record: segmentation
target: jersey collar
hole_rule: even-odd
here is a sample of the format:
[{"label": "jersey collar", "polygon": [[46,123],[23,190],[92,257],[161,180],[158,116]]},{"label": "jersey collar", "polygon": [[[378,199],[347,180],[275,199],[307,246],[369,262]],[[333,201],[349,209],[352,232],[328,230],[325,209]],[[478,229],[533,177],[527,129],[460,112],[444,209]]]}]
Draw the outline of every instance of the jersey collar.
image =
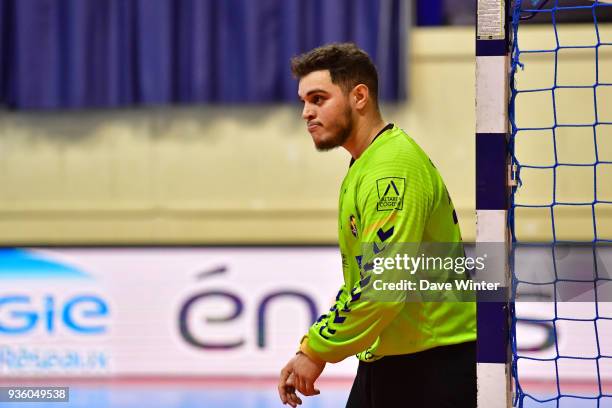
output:
[{"label": "jersey collar", "polygon": [[[381,135],[388,130],[391,130],[394,126],[394,124],[392,123],[388,123],[383,129],[378,132],[371,142],[370,145],[373,144],[376,139]],[[352,157],[349,165],[349,169],[352,166],[355,161],[354,157],[353,159]]]}]

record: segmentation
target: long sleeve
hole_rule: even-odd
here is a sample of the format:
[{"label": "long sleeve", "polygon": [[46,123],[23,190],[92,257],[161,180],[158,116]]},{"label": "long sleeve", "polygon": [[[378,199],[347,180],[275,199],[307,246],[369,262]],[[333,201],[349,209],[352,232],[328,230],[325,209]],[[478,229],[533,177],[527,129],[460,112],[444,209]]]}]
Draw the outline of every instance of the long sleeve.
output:
[{"label": "long sleeve", "polygon": [[[355,253],[360,253],[355,257],[359,276],[344,282],[351,284],[343,286],[328,313],[320,317],[310,328],[306,339],[302,341],[301,350],[309,356],[330,362],[338,362],[351,355],[367,351],[377,340],[383,331],[395,318],[405,305],[404,298],[406,292],[398,292],[398,297],[393,299],[383,299],[363,294],[373,294],[372,287],[374,281],[392,279],[391,275],[374,273],[372,267],[373,258],[382,255],[392,258],[395,246],[404,243],[420,243],[433,199],[431,185],[424,163],[419,162],[414,166],[397,164],[395,159],[376,164],[374,171],[368,172],[356,182],[354,196],[356,225],[358,240],[351,245]],[[353,258],[346,261],[353,262]]]}]

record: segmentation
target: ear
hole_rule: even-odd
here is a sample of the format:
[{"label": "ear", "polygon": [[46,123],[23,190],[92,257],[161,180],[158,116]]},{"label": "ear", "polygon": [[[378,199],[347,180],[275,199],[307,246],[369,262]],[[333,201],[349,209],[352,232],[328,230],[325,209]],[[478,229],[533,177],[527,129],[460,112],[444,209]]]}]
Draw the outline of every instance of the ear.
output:
[{"label": "ear", "polygon": [[365,108],[369,101],[369,91],[368,87],[364,84],[359,84],[355,86],[351,92],[351,102],[357,110],[361,110]]}]

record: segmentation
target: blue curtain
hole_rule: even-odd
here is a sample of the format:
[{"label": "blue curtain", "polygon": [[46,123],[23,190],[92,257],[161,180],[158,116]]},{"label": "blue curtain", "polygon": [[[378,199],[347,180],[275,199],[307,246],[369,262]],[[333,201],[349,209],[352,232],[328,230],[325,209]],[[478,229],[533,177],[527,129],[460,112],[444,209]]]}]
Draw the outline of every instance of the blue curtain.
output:
[{"label": "blue curtain", "polygon": [[[422,26],[438,26],[444,24],[444,3],[449,1],[447,0],[417,0],[417,25]],[[458,0],[459,2],[466,3],[471,3],[464,0]]]},{"label": "blue curtain", "polygon": [[264,103],[296,100],[296,83],[289,71],[289,58],[326,42],[354,41],[371,55],[380,70],[382,100],[398,100],[404,98],[406,27],[405,0],[0,0],[0,103],[14,109],[66,109],[168,104],[219,103]]}]

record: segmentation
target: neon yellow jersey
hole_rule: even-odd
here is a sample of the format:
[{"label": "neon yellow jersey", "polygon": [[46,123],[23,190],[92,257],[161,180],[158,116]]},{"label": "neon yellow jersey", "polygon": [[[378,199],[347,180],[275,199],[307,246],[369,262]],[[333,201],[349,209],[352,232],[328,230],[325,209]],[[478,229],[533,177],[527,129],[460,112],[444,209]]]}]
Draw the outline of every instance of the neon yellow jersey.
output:
[{"label": "neon yellow jersey", "polygon": [[438,346],[455,344],[476,340],[476,307],[474,302],[374,302],[358,296],[360,284],[364,278],[362,251],[364,242],[384,245],[399,243],[441,242],[446,243],[461,242],[461,235],[454,208],[440,174],[423,150],[400,128],[389,125],[351,166],[341,186],[339,202],[339,245],[342,257],[344,283],[330,311],[318,319],[311,327],[301,343],[301,350],[312,357],[331,362],[338,362],[351,355],[356,355],[361,361],[373,361],[383,356],[415,353]]}]

